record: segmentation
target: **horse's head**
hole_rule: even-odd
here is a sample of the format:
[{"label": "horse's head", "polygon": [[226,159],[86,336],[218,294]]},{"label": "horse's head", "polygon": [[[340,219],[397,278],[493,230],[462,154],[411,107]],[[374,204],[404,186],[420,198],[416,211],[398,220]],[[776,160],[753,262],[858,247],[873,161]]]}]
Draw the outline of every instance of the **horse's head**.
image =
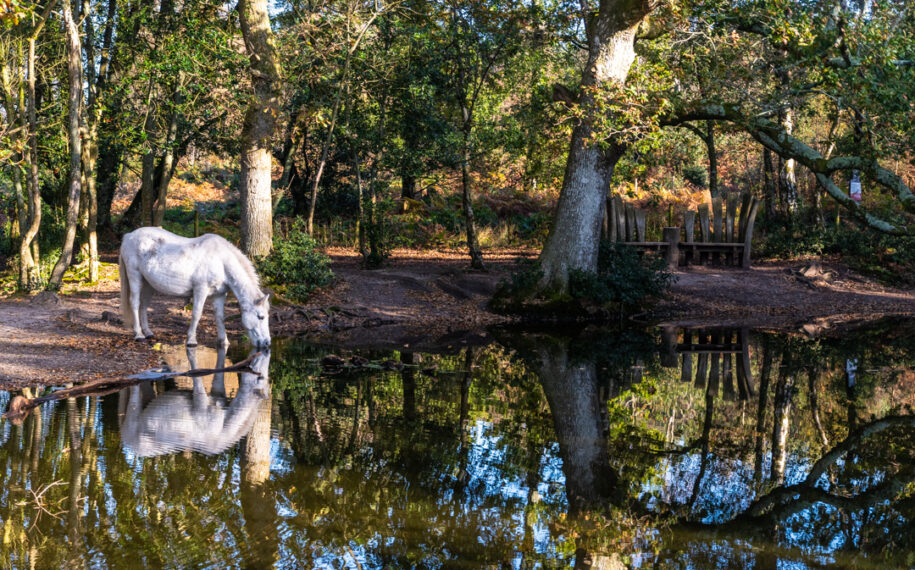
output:
[{"label": "horse's head", "polygon": [[242,309],[242,323],[247,332],[249,338],[256,347],[262,347],[269,346],[271,341],[269,326],[269,293],[261,299],[257,301],[247,310]]}]

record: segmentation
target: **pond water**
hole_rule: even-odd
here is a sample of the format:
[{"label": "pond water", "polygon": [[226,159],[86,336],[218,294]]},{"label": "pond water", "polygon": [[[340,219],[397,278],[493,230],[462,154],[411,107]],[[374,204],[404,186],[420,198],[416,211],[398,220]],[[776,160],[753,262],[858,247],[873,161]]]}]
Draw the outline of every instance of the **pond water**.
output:
[{"label": "pond water", "polygon": [[[490,346],[452,347],[440,353],[340,351],[288,338],[251,364],[261,375],[245,373],[144,383],[108,394],[46,402],[18,424],[0,424],[0,557],[13,567],[127,566],[380,568],[385,567],[721,567],[798,568],[821,565],[882,568],[915,566],[915,401],[915,325],[893,321],[833,338],[811,339],[743,330],[581,330],[571,333],[495,330]],[[226,357],[201,347],[192,356],[200,368],[222,364]],[[176,370],[187,366],[182,348],[165,350]],[[321,365],[329,352],[343,357],[345,366]],[[0,392],[0,405],[5,410],[14,394]],[[237,362],[248,354],[231,350],[227,360]]]}]

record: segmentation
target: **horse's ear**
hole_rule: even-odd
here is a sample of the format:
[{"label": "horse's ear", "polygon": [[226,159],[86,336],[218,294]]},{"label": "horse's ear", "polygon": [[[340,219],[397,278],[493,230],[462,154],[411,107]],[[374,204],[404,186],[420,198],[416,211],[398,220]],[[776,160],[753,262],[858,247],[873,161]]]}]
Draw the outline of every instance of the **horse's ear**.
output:
[{"label": "horse's ear", "polygon": [[267,292],[264,297],[258,301],[258,304],[266,304],[269,300],[271,296],[271,292]]}]

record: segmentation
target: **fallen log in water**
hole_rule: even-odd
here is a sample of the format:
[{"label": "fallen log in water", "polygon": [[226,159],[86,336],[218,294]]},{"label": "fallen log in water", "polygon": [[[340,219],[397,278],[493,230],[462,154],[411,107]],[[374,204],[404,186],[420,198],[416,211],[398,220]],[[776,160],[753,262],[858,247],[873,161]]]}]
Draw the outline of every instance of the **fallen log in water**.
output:
[{"label": "fallen log in water", "polygon": [[234,372],[243,372],[259,374],[249,367],[253,360],[262,353],[258,352],[238,363],[228,367],[211,369],[193,369],[185,371],[172,371],[164,369],[153,369],[122,378],[110,378],[97,380],[69,388],[63,389],[41,397],[29,398],[20,395],[13,398],[7,412],[1,417],[15,424],[21,423],[29,414],[31,410],[46,402],[81,396],[102,396],[142,382],[162,380],[178,377],[200,377],[217,373]]}]

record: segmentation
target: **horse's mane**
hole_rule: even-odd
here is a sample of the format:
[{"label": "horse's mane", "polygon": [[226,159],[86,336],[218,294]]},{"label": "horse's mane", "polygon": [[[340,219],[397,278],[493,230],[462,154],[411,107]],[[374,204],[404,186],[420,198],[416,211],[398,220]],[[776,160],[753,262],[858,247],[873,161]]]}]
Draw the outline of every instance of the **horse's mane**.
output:
[{"label": "horse's mane", "polygon": [[236,258],[243,269],[250,279],[253,284],[259,289],[260,285],[259,277],[251,260],[240,250],[227,240],[217,235],[213,235],[225,243]]},{"label": "horse's mane", "polygon": [[230,244],[231,249],[248,275],[255,286],[259,288],[260,284],[258,275],[253,264],[249,258],[234,245]]}]

